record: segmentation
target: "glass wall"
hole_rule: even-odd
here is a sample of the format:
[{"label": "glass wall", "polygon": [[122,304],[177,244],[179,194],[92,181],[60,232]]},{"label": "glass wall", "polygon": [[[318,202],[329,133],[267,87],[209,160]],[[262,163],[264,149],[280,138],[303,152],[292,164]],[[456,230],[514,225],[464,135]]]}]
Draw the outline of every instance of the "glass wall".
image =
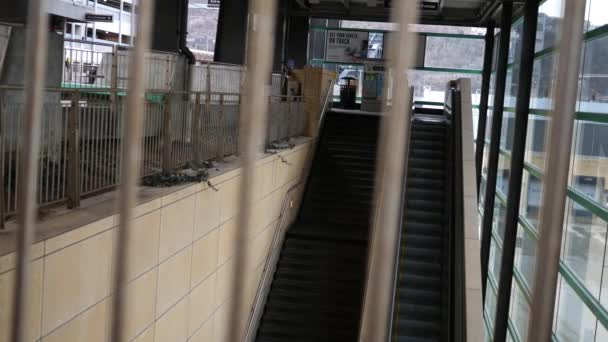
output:
[{"label": "glass wall", "polygon": [[[608,0],[586,0],[587,6],[582,64],[578,87],[578,101],[571,153],[570,176],[563,231],[560,273],[557,289],[553,341],[608,341],[608,105],[608,14]],[[540,5],[533,76],[526,142],[525,159],[514,265],[513,285],[509,313],[508,340],[526,341],[539,235],[538,228],[544,180],[546,140],[551,117],[557,58],[555,45],[559,39],[563,0],[546,0]],[[514,21],[509,57],[510,61],[500,144],[500,154],[495,207],[493,213],[482,213],[493,217],[491,251],[485,308],[486,330],[492,332],[496,302],[496,292],[500,263],[496,258],[500,258],[504,226],[504,210],[508,196],[509,171],[513,132],[514,108],[516,104],[518,62],[521,46],[521,18]],[[488,158],[487,153],[484,157],[484,179]],[[493,340],[490,334],[485,340]],[[491,141],[487,133],[486,140]]]}]

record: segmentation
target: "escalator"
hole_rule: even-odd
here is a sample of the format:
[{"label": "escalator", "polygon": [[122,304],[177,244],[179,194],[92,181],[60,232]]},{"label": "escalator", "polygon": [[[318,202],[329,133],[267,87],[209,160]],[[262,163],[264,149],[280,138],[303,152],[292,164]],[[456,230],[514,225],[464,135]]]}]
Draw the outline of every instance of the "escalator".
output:
[{"label": "escalator", "polygon": [[446,278],[446,231],[449,226],[448,211],[449,202],[448,195],[448,126],[445,120],[435,118],[427,120],[417,118],[412,122],[409,159],[406,186],[406,194],[404,221],[401,237],[401,247],[398,265],[398,276],[395,296],[394,341],[403,342],[418,342],[447,341],[445,327],[445,297],[449,282]]},{"label": "escalator", "polygon": [[328,112],[298,218],[286,234],[270,290],[257,332],[256,342],[295,341],[357,341],[362,307],[367,260],[368,239],[373,197],[379,117],[375,116]]}]

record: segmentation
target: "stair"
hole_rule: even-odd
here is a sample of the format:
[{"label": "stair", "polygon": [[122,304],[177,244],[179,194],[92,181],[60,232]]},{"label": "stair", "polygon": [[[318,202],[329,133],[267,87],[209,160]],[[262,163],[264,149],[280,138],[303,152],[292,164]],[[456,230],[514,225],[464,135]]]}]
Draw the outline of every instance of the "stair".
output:
[{"label": "stair", "polygon": [[356,341],[358,337],[367,259],[368,239],[374,184],[375,165],[379,120],[377,116],[354,115],[328,112],[326,120],[298,219],[287,232],[257,335],[256,342],[285,341]]},{"label": "stair", "polygon": [[447,225],[446,219],[448,158],[447,153],[447,125],[443,122],[427,122],[415,120],[412,125],[408,171],[406,185],[405,221],[403,226],[396,296],[395,322],[393,329],[394,340],[398,342],[420,342],[443,341],[444,336],[443,307],[443,299],[445,283],[443,278],[444,236]]}]

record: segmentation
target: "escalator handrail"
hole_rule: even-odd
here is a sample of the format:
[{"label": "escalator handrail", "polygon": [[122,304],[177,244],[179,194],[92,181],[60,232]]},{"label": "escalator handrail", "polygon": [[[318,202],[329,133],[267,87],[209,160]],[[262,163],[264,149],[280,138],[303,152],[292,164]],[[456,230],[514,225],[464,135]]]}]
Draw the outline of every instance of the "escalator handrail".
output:
[{"label": "escalator handrail", "polygon": [[247,324],[247,328],[244,334],[243,342],[254,342],[256,337],[263,313],[280,254],[285,235],[290,225],[285,223],[288,206],[295,191],[302,187],[305,189],[309,181],[310,170],[317,150],[315,146],[318,142],[319,137],[325,121],[325,114],[328,109],[330,104],[329,100],[333,91],[335,81],[331,80],[321,111],[318,124],[311,141],[311,145],[300,181],[290,187],[287,191],[281,207],[281,210],[276,229],[273,235],[268,254],[266,258],[262,275],[260,279]]},{"label": "escalator handrail", "polygon": [[[399,220],[399,230],[396,241],[396,257],[394,265],[394,272],[395,276],[393,280],[392,292],[391,296],[392,298],[390,310],[391,310],[389,317],[391,318],[389,323],[388,332],[388,342],[393,341],[396,335],[397,335],[394,326],[397,313],[397,301],[398,291],[397,291],[399,280],[399,262],[401,255],[401,244],[403,231],[403,227],[405,223],[405,206],[406,202],[407,176],[408,172],[407,167],[409,156],[409,150],[405,152],[407,155],[404,160],[403,179],[401,193]],[[410,125],[410,140],[411,136],[412,125]],[[414,113],[414,109],[411,105],[412,114]],[[412,115],[412,122],[414,119],[414,115]]]},{"label": "escalator handrail", "polygon": [[450,146],[449,155],[449,162],[450,170],[448,184],[450,191],[447,218],[451,229],[448,233],[448,248],[445,263],[448,267],[447,272],[449,286],[446,301],[448,305],[446,315],[448,327],[447,331],[448,335],[443,338],[456,342],[466,342],[466,300],[464,258],[464,224],[463,183],[462,119],[461,94],[456,82],[451,82],[446,100],[446,111],[451,122],[449,142]]}]

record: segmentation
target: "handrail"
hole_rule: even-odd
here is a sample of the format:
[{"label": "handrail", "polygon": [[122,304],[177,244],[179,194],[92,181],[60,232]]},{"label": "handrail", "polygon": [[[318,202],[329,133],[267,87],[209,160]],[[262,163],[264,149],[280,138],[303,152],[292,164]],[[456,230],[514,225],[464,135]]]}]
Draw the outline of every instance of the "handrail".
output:
[{"label": "handrail", "polygon": [[450,160],[451,173],[449,183],[451,189],[450,208],[450,221],[449,244],[447,257],[449,268],[449,294],[448,298],[450,307],[448,312],[449,322],[449,340],[456,342],[463,342],[467,341],[466,316],[466,297],[464,246],[464,209],[462,196],[464,192],[463,180],[462,121],[461,98],[460,90],[456,87],[451,89],[451,96],[450,100],[452,107],[451,119],[452,123],[450,141],[451,147]]},{"label": "handrail", "polygon": [[[401,228],[398,232],[397,238],[395,242],[396,255],[394,267],[394,273],[395,275],[392,290],[392,296],[391,311],[389,316],[390,318],[387,342],[393,341],[394,337],[393,333],[394,329],[393,325],[395,321],[397,294],[397,288],[399,281],[399,262],[401,255],[401,245],[403,229],[405,222],[405,207],[406,201],[407,179],[408,169],[404,166],[403,175],[403,186],[401,192],[401,200],[399,225]],[[406,153],[406,157],[403,164],[407,165],[409,157],[409,149]],[[413,114],[413,102],[410,111],[411,109]],[[411,137],[411,124],[410,127],[410,132],[409,136]],[[412,121],[414,118],[414,114],[412,116]]]},{"label": "handrail", "polygon": [[270,247],[265,263],[263,273],[258,286],[244,336],[242,341],[249,342],[254,342],[263,312],[274,274],[288,226],[284,224],[287,214],[288,204],[291,200],[292,193],[297,189],[301,187],[305,188],[309,181],[309,175],[316,152],[315,144],[319,137],[322,128],[324,124],[325,114],[328,109],[330,95],[333,90],[334,81],[332,80],[329,86],[321,111],[320,117],[314,137],[312,137],[311,146],[308,154],[303,173],[304,177],[297,183],[291,186],[287,191],[282,205],[278,223]]}]

